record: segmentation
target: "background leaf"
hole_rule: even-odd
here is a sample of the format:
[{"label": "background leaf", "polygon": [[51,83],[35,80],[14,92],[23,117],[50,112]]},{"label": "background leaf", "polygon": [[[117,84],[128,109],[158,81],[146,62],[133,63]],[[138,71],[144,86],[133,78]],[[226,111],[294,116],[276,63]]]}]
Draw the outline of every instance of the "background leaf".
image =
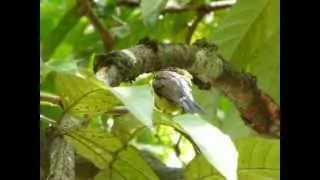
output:
[{"label": "background leaf", "polygon": [[209,39],[215,42],[219,47],[219,49],[224,58],[230,61],[234,65],[242,69],[245,69],[257,76],[258,82],[262,89],[271,94],[271,96],[279,102],[279,41],[279,1],[275,0],[263,0],[259,1],[251,0],[241,0],[236,4],[226,16],[222,23],[217,27],[216,32],[211,35]]},{"label": "background leaf", "polygon": [[155,26],[157,22],[159,14],[163,9],[165,6],[167,2],[167,0],[141,0],[141,5],[142,15],[143,21],[146,26],[151,27],[151,28]]},{"label": "background leaf", "polygon": [[[174,118],[191,137],[199,148],[208,161],[215,167],[228,179],[233,180],[237,180],[237,175],[236,173],[238,161],[238,153],[232,141],[228,136],[224,134],[217,128],[208,123],[197,116],[191,115],[182,115]],[[210,141],[207,141],[209,137]]]}]

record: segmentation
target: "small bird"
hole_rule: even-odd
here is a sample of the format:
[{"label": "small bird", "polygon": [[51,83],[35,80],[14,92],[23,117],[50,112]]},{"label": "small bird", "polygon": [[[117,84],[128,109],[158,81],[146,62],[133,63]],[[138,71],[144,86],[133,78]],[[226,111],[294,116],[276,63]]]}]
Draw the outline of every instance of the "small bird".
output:
[{"label": "small bird", "polygon": [[192,76],[187,71],[180,69],[171,67],[164,69],[160,70],[154,74],[154,79],[152,83],[153,89],[157,96],[166,100],[176,105],[182,109],[184,113],[188,113],[192,114],[197,113],[202,113],[203,109],[194,101],[191,91],[192,81],[191,83]]}]

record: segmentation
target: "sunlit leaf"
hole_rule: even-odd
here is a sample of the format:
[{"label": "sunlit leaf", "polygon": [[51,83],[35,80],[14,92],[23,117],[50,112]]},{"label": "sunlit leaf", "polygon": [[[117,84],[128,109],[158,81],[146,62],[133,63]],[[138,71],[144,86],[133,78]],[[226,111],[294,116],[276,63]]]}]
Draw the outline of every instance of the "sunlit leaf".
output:
[{"label": "sunlit leaf", "polygon": [[221,132],[220,130],[209,123],[203,120],[199,116],[191,115],[182,115],[174,118],[191,137],[207,160],[217,169],[229,180],[236,180],[237,178],[238,153],[230,137]]},{"label": "sunlit leaf", "polygon": [[152,126],[152,116],[154,105],[154,100],[151,88],[149,87],[151,86],[140,86],[122,87],[118,87],[112,88],[112,92],[120,99],[132,114],[146,126],[151,128]]},{"label": "sunlit leaf", "polygon": [[257,49],[256,53],[253,58],[251,65],[250,63],[251,69],[251,73],[252,73],[258,77],[258,82],[257,82],[260,88],[264,90],[279,103],[280,101],[280,95],[279,91],[280,83],[280,52],[279,54],[280,48],[280,31],[278,28],[278,32],[273,34],[273,36],[263,45]]},{"label": "sunlit leaf", "polygon": [[[245,139],[240,139],[235,142],[237,148],[239,153],[239,163],[237,172],[239,180],[258,180],[265,179],[276,180],[280,179],[280,163],[279,161],[280,157],[279,140],[268,140],[260,138],[243,138]],[[203,156],[199,155],[198,154],[186,168],[184,175],[187,180],[200,179],[211,179],[224,180],[225,178],[213,167],[210,164]]]},{"label": "sunlit leaf", "polygon": [[110,92],[106,86],[100,86],[96,83],[79,77],[66,74],[58,74],[56,78],[56,87],[65,107],[65,110],[79,117],[88,118],[94,117],[100,115],[105,112],[119,103],[115,96]]}]

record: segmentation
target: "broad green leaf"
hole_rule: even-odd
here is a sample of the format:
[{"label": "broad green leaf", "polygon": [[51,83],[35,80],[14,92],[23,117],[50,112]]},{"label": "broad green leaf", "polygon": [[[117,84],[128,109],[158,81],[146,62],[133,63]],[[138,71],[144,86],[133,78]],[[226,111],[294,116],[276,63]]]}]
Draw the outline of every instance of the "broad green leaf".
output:
[{"label": "broad green leaf", "polygon": [[[261,138],[244,138],[236,141],[235,142],[237,148],[239,153],[239,163],[237,172],[239,180],[259,180],[263,179],[276,180],[280,179],[280,155],[279,140],[269,140]],[[225,178],[213,167],[210,164],[202,155],[198,155],[190,162],[186,168],[184,176],[185,176],[186,180],[201,179],[211,179],[224,180]]]},{"label": "broad green leaf", "polygon": [[203,120],[198,116],[194,115],[182,115],[174,118],[191,137],[196,144],[199,148],[202,153],[210,163],[224,175],[224,177],[230,180],[237,180],[238,153],[230,137],[221,132],[220,130],[207,122]]},{"label": "broad green leaf", "polygon": [[250,71],[259,78],[257,84],[258,82],[259,87],[264,90],[279,103],[280,103],[280,96],[279,92],[280,82],[280,52],[279,54],[280,48],[280,31],[278,28],[278,32],[273,34],[273,35],[267,42],[257,49],[256,53],[253,57],[252,64],[249,65],[252,67]]},{"label": "broad green leaf", "polygon": [[52,54],[53,54],[60,43],[74,26],[77,24],[80,19],[81,16],[79,14],[77,8],[79,7],[75,6],[69,10],[62,18],[56,28],[52,30],[45,42],[43,42],[42,51],[42,56],[44,61],[45,61],[49,60]]},{"label": "broad green leaf", "polygon": [[110,179],[111,180],[115,179],[120,180],[157,180],[159,179],[149,166],[140,155],[138,151],[134,148],[130,146],[129,147],[119,153],[119,154],[116,161],[112,165],[112,170],[108,167],[101,171],[95,178],[95,180],[106,180]]},{"label": "broad green leaf", "polygon": [[94,81],[89,80],[67,74],[58,74],[56,77],[55,82],[57,90],[61,98],[64,105],[66,111],[75,115],[76,116],[88,119],[100,115],[105,112],[119,103],[119,102],[106,86],[102,86]]},{"label": "broad green leaf", "polygon": [[157,22],[159,14],[163,9],[165,6],[167,2],[167,0],[142,0],[141,3],[141,8],[143,21],[146,26],[151,28],[155,26]]},{"label": "broad green leaf", "polygon": [[152,117],[154,106],[154,99],[151,88],[149,86],[145,85],[146,86],[142,86],[120,87],[116,87],[111,89],[114,94],[121,100],[129,111],[140,121],[145,125],[150,128],[152,127]]},{"label": "broad green leaf", "polygon": [[259,1],[253,0],[241,0],[235,5],[227,15],[222,23],[218,27],[215,33],[209,39],[213,41],[217,44],[222,55],[234,65],[239,68],[247,70],[257,76],[258,82],[261,86],[263,90],[269,93],[279,102],[279,37],[279,1],[275,0],[263,0]]},{"label": "broad green leaf", "polygon": [[106,168],[109,162],[111,162],[117,151],[123,147],[123,145],[120,139],[107,132],[100,130],[78,129],[74,129],[76,130],[72,130],[65,135],[65,139],[74,146],[78,154],[87,159],[91,161],[97,168],[102,169]]}]

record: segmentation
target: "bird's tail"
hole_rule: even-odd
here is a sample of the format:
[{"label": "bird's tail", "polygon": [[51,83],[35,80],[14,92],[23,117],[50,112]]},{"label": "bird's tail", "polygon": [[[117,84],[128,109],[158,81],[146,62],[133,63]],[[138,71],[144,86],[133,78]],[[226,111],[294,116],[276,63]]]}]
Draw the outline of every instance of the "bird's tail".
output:
[{"label": "bird's tail", "polygon": [[185,99],[181,99],[181,106],[182,106],[185,113],[191,113],[189,114],[200,113],[204,113],[204,110],[196,103],[190,99],[188,98],[183,98]]}]

